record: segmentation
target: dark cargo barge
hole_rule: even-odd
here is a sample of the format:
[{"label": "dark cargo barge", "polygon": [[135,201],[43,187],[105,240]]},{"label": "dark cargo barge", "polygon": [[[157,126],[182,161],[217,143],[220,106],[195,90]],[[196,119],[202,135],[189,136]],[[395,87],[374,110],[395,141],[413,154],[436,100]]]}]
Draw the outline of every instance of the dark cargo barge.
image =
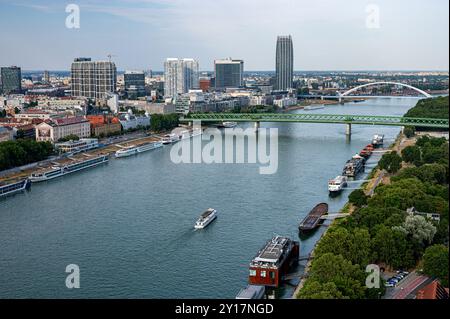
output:
[{"label": "dark cargo barge", "polygon": [[259,251],[257,255],[250,264],[249,271],[249,285],[259,285],[277,288],[279,287],[284,277],[293,265],[298,263],[300,247],[299,242],[290,239],[286,237],[277,236],[267,242],[263,249]]},{"label": "dark cargo barge", "polygon": [[301,234],[306,234],[317,228],[321,223],[322,221],[321,217],[329,212],[328,211],[328,204],[326,203],[321,203],[317,205],[316,205],[302,221],[299,226],[299,230]]}]

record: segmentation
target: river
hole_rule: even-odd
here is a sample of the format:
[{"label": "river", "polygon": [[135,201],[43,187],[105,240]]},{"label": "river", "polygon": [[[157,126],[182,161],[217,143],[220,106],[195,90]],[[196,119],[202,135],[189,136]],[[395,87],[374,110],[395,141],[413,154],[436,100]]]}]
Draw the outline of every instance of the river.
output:
[{"label": "river", "polygon": [[[279,162],[277,174],[260,176],[257,164],[173,164],[170,159],[170,146],[130,158],[111,161],[106,165],[33,186],[30,192],[0,200],[0,298],[234,298],[238,291],[247,284],[248,264],[265,242],[275,234],[289,236],[298,240],[297,225],[313,206],[324,201],[329,203],[331,212],[337,212],[346,202],[350,189],[335,198],[328,197],[327,180],[340,174],[346,161],[371,141],[375,133],[385,133],[387,146],[393,142],[399,131],[399,127],[353,125],[351,141],[346,140],[345,126],[338,124],[264,123],[261,127],[279,127]],[[315,111],[295,111],[333,114],[363,114],[400,116],[417,103],[417,99],[373,99],[362,102],[331,106]],[[203,231],[194,231],[193,226],[200,213],[210,207],[217,209],[220,215],[216,221]],[[65,267],[73,263],[80,267],[80,289],[67,289]],[[301,256],[307,255],[324,230],[320,228],[313,236],[301,242]]]}]

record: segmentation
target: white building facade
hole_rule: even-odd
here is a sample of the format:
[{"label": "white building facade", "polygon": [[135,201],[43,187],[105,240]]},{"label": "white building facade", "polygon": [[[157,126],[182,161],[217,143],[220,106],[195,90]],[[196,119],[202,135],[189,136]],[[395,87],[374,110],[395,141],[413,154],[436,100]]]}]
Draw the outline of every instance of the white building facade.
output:
[{"label": "white building facade", "polygon": [[199,87],[199,64],[197,60],[185,58],[183,59],[174,58],[170,58],[166,60],[164,67],[164,77],[165,81],[164,86],[164,97],[175,97],[176,95],[186,93],[190,90]]}]

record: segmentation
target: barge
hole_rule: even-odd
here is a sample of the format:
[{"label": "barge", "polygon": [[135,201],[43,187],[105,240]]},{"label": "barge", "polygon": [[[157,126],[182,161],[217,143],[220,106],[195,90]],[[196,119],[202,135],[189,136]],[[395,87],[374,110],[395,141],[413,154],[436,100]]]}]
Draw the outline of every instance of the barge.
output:
[{"label": "barge", "polygon": [[249,268],[249,284],[252,285],[272,287],[276,288],[280,286],[284,277],[289,271],[293,265],[298,263],[300,248],[299,242],[290,239],[286,237],[276,236],[267,242],[265,246],[261,249],[251,262]]},{"label": "barge", "polygon": [[314,207],[302,221],[299,226],[299,232],[302,234],[306,234],[312,231],[318,227],[323,222],[322,217],[322,216],[327,214],[328,212],[328,204],[326,203],[320,203]]},{"label": "barge", "polygon": [[31,186],[31,182],[29,179],[25,179],[18,182],[16,182],[9,184],[4,185],[0,184],[0,198],[15,194],[22,191],[29,190]]},{"label": "barge", "polygon": [[362,157],[366,159],[370,157],[372,154],[374,150],[374,148],[373,144],[369,144],[358,154]]}]

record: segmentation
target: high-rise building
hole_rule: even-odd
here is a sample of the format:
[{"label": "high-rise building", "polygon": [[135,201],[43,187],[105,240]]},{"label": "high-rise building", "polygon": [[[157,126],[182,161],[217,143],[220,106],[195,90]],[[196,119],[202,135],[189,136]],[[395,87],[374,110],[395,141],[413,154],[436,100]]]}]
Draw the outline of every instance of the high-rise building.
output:
[{"label": "high-rise building", "polygon": [[107,93],[114,93],[116,89],[117,72],[115,64],[110,61],[93,61],[89,58],[76,58],[72,64],[71,71],[71,84],[72,96],[80,97],[84,97],[92,99],[104,99]]},{"label": "high-rise building", "polygon": [[125,92],[126,92],[129,99],[135,99],[139,97],[145,96],[145,73],[142,71],[126,71],[124,75],[124,82]]},{"label": "high-rise building", "polygon": [[179,94],[187,93],[190,89],[199,88],[199,75],[198,71],[199,67],[198,61],[192,59],[188,59],[168,58],[165,63],[164,68],[165,69],[164,78],[165,82],[164,87],[164,97],[175,97]]},{"label": "high-rise building", "polygon": [[16,93],[20,93],[22,89],[21,84],[22,77],[21,76],[21,68],[16,66],[13,66],[9,67],[3,67],[0,69],[1,87],[0,85],[1,90],[0,91],[5,94]]},{"label": "high-rise building", "polygon": [[43,82],[48,84],[49,82],[50,84],[50,76],[49,71],[44,71],[42,79]]},{"label": "high-rise building", "polygon": [[227,59],[215,60],[215,85],[216,89],[237,88],[244,86],[243,85],[244,60],[235,60],[231,59]]},{"label": "high-rise building", "polygon": [[278,36],[277,40],[276,53],[276,83],[275,88],[278,90],[285,90],[289,89],[293,87],[293,45],[292,38],[289,34],[289,36]]}]

